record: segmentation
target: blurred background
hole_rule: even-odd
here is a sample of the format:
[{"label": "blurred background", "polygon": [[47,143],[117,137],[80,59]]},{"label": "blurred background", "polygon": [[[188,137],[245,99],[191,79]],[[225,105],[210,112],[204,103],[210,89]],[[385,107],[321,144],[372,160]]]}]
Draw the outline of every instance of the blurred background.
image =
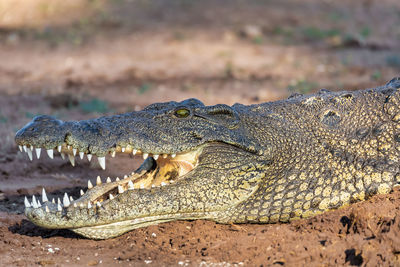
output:
[{"label": "blurred background", "polygon": [[[68,102],[67,108],[78,106],[85,111],[108,111],[105,106],[119,110],[140,108],[155,101],[179,100],[191,97],[199,98],[208,104],[223,103],[231,104],[235,102],[254,103],[279,99],[293,92],[311,93],[321,88],[336,90],[350,90],[378,85],[399,74],[400,66],[400,2],[396,0],[323,0],[220,0],[216,1],[168,0],[0,0],[0,93],[7,97],[11,95],[40,95],[55,108],[62,107],[64,101]],[[103,105],[104,109],[85,110],[81,102],[95,98],[98,105]]]},{"label": "blurred background", "polygon": [[[333,90],[353,90],[382,85],[395,76],[400,76],[400,1],[396,0],[214,0],[151,0],[0,0],[0,152],[0,163],[8,163],[11,151],[15,151],[14,132],[38,114],[51,114],[63,119],[83,119],[140,109],[151,103],[195,97],[208,104],[240,102],[246,104],[282,99],[294,92],[312,93],[322,88]],[[7,175],[7,170],[0,175]]]}]

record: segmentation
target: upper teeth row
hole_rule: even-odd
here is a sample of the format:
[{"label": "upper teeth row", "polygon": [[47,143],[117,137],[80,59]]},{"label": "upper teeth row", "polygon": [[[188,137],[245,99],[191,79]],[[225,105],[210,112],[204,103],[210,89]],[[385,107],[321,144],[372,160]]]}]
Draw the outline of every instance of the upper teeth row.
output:
[{"label": "upper teeth row", "polygon": [[[34,148],[33,146],[19,145],[19,149],[21,152],[25,151],[28,155],[29,158],[32,162],[33,158],[32,151],[35,149],[37,158],[39,159],[41,154],[41,148]],[[76,148],[72,148],[71,146],[67,146],[68,150],[72,150],[72,154],[68,153],[68,157],[70,162],[72,166],[75,166],[75,157],[78,152]],[[98,157],[98,162],[102,169],[105,170],[106,166],[105,156],[101,157]],[[139,150],[133,149],[131,154],[135,155],[138,153],[142,153],[143,159],[147,159],[150,153],[143,153]],[[54,149],[47,149],[46,151],[49,158],[54,159]],[[60,144],[57,149],[63,159],[65,158],[65,154],[62,151],[62,147]],[[80,150],[79,155],[80,159],[83,159],[85,153]],[[152,157],[156,160],[159,158],[160,154],[152,154]],[[89,162],[92,158],[92,154],[86,154]],[[126,151],[126,147],[122,147],[120,151],[124,152]],[[162,154],[163,159],[168,157],[168,154]],[[116,152],[114,151],[111,153],[112,157],[115,157]],[[176,158],[176,154],[171,154],[171,158]]]}]

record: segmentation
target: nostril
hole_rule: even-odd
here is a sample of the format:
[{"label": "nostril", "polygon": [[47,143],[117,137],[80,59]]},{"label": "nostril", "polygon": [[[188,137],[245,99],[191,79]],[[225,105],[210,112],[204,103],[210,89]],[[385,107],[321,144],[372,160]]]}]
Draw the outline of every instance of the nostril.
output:
[{"label": "nostril", "polygon": [[197,133],[193,132],[192,135],[196,140],[200,140],[200,142],[203,138],[203,136],[202,136]]}]

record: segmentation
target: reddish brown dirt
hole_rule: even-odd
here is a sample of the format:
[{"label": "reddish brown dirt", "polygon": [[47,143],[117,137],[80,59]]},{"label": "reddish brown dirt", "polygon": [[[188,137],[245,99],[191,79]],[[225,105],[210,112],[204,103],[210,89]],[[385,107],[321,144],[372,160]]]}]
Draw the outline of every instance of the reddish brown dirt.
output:
[{"label": "reddish brown dirt", "polygon": [[400,190],[309,219],[286,224],[264,225],[222,225],[207,221],[190,221],[174,222],[135,230],[111,240],[97,241],[85,239],[67,230],[46,230],[33,225],[23,216],[23,196],[38,195],[44,186],[50,197],[60,197],[65,191],[77,198],[78,191],[98,175],[116,177],[132,171],[140,164],[140,160],[127,157],[107,160],[107,171],[101,171],[98,166],[78,159],[76,168],[57,157],[52,161],[44,154],[40,160],[29,161],[26,155],[18,152],[13,140],[16,131],[37,114],[52,114],[61,119],[77,120],[140,109],[149,103],[197,97],[207,104],[240,102],[246,104],[282,99],[294,91],[309,93],[324,87],[332,90],[365,88],[379,85],[400,74],[400,4],[397,0],[335,1],[304,0],[236,1],[138,1],[109,1],[102,9],[94,8],[98,14],[63,26],[49,22],[44,28],[24,26],[17,28],[2,27],[1,22],[4,17],[0,9],[0,266],[54,265],[59,266],[109,266],[119,264],[129,266],[242,266],[298,266],[377,265],[400,266]]}]

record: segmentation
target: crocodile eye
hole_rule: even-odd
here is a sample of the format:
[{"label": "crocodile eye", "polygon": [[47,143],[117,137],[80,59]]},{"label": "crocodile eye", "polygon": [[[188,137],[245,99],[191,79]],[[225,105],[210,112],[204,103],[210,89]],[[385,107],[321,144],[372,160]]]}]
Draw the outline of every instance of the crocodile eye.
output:
[{"label": "crocodile eye", "polygon": [[188,109],[184,108],[181,108],[175,111],[175,116],[179,118],[185,118],[189,116],[190,115],[190,111]]}]

